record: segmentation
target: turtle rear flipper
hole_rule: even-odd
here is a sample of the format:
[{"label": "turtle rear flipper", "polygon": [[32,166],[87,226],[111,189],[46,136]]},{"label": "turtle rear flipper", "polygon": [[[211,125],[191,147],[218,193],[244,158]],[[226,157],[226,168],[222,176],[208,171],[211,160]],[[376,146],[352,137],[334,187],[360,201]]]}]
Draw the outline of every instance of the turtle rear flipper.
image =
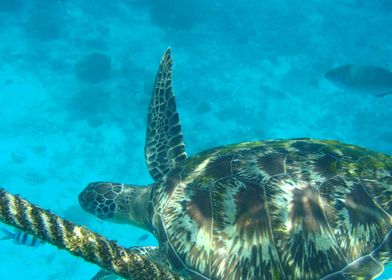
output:
[{"label": "turtle rear flipper", "polygon": [[[152,261],[153,262],[158,264],[165,268],[169,269],[169,265],[167,260],[164,254],[162,254],[159,248],[159,247],[150,246],[146,246],[144,247],[132,247],[128,249],[130,249],[136,253]],[[90,280],[117,280],[124,279],[119,276],[109,271],[102,269]]]},{"label": "turtle rear flipper", "polygon": [[353,262],[349,264],[342,270],[327,276],[321,280],[355,280],[359,279],[366,280],[374,279],[383,273],[384,269],[384,265],[392,262],[392,229],[391,229],[380,245],[373,251],[368,255],[359,258]]}]

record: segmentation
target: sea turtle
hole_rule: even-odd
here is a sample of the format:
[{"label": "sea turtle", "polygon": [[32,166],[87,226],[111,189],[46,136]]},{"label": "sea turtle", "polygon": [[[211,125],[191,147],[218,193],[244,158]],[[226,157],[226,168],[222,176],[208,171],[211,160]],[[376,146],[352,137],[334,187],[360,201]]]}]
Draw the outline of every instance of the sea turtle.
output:
[{"label": "sea turtle", "polygon": [[[159,242],[159,247],[137,249],[147,257],[191,279],[237,280],[286,279],[373,279],[383,271],[383,266],[392,260],[392,157],[355,146],[329,140],[317,140],[305,138],[240,143],[211,149],[190,157],[187,156],[172,88],[172,56],[169,48],[165,53],[160,63],[148,112],[148,124],[145,148],[145,157],[149,171],[155,182],[145,187],[108,182],[90,183],[79,195],[79,202],[85,210],[105,220],[131,224],[152,232]],[[102,272],[94,279],[114,279],[108,273]]]}]

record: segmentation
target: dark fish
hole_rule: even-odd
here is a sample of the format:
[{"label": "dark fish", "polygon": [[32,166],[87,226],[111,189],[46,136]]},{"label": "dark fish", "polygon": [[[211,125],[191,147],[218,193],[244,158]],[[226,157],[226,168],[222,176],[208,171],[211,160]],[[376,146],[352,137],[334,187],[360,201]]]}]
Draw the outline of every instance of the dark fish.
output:
[{"label": "dark fish", "polygon": [[144,234],[140,236],[139,237],[137,240],[137,242],[142,242],[148,239],[149,238],[149,234]]},{"label": "dark fish", "polygon": [[0,240],[13,240],[16,244],[23,245],[31,247],[36,247],[41,245],[45,242],[25,232],[21,231],[12,232],[6,229],[2,228],[0,229],[3,233],[3,237],[0,238]]},{"label": "dark fish", "polygon": [[344,89],[359,93],[369,94],[375,96],[382,97],[387,95],[392,94],[392,72],[384,68],[376,66],[370,65],[360,65],[350,64],[335,68],[329,71],[325,75],[325,77],[337,86]]}]

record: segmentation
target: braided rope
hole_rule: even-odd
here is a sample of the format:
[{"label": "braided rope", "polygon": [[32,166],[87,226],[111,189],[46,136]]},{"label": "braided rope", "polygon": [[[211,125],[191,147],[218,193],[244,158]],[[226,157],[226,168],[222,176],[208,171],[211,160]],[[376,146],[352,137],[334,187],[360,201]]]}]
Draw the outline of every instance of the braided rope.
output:
[{"label": "braided rope", "polygon": [[0,220],[5,223],[20,229],[71,253],[114,273],[126,279],[139,280],[158,279],[173,280],[182,279],[171,272],[161,267],[149,260],[137,254],[118,245],[114,241],[110,241],[84,227],[78,226],[68,221],[63,219],[47,210],[42,209],[17,196],[10,194],[3,189],[0,189]]}]

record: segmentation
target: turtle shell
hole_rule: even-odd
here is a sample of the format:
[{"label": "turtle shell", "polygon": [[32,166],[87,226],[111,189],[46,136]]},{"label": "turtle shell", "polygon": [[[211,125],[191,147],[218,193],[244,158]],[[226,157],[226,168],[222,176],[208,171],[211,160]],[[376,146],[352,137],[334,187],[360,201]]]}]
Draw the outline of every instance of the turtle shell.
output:
[{"label": "turtle shell", "polygon": [[[235,144],[210,150],[185,160],[181,165],[167,174],[161,182],[157,182],[152,193],[153,226],[161,247],[165,250],[173,268],[188,274],[194,279],[319,279],[341,270],[362,256],[368,255],[381,245],[385,250],[377,255],[377,263],[381,264],[391,260],[391,240],[384,241],[392,226],[392,157],[355,146],[333,141],[323,141],[307,139],[293,139]],[[365,276],[366,272],[354,271],[354,275]]]}]

